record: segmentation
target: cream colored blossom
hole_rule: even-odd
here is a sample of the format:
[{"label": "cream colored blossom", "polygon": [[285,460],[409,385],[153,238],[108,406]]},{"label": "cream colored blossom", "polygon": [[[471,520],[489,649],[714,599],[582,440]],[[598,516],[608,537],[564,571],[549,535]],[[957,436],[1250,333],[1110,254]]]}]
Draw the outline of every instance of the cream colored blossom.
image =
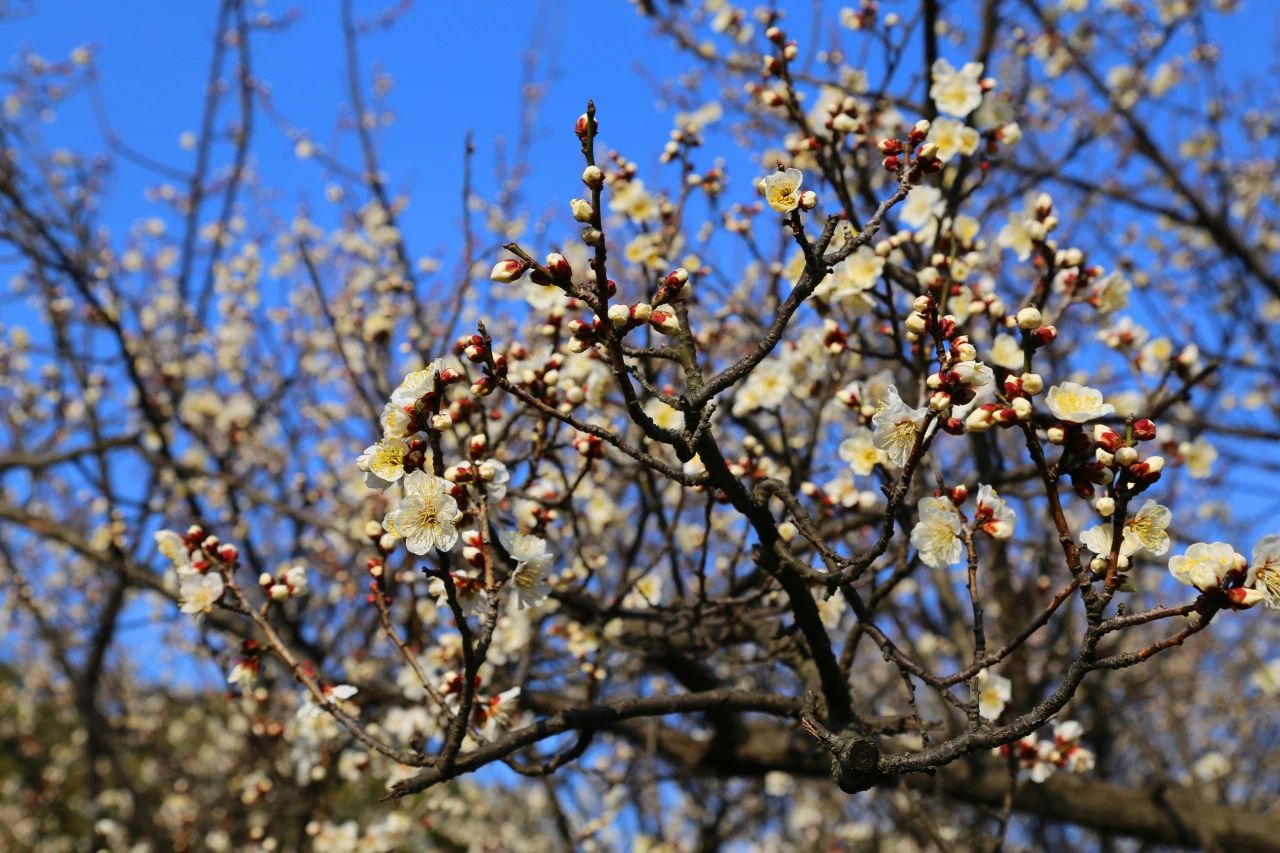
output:
[{"label": "cream colored blossom", "polygon": [[1111,415],[1115,411],[1112,405],[1105,403],[1102,392],[1095,389],[1072,382],[1065,382],[1050,388],[1045,398],[1045,402],[1055,417],[1060,420],[1075,423],[1083,423],[1096,418]]},{"label": "cream colored blossom", "polygon": [[979,713],[984,719],[991,720],[997,719],[1005,709],[1012,697],[1012,684],[1010,680],[1001,676],[993,674],[984,668],[976,676],[979,703]]},{"label": "cream colored blossom", "polygon": [[942,568],[960,562],[963,554],[963,543],[960,537],[963,530],[963,521],[953,503],[947,497],[931,497],[920,501],[918,509],[919,520],[911,532],[910,542],[917,550],[921,561],[932,568]]},{"label": "cream colored blossom", "polygon": [[1178,449],[1189,476],[1195,479],[1204,479],[1211,475],[1214,463],[1218,457],[1218,453],[1215,447],[1201,435],[1193,441],[1180,443]]},{"label": "cream colored blossom", "polygon": [[1169,570],[1178,581],[1204,591],[1217,587],[1224,576],[1232,571],[1244,568],[1245,564],[1244,558],[1235,552],[1228,543],[1215,542],[1213,543],[1196,543],[1189,546],[1185,554],[1172,557],[1169,561]]},{"label": "cream colored blossom", "polygon": [[772,209],[780,213],[787,213],[796,209],[799,205],[800,189],[803,179],[803,174],[799,169],[791,168],[784,171],[773,172],[763,179],[764,194],[767,202]]},{"label": "cream colored blossom", "polygon": [[865,427],[857,427],[850,436],[842,441],[838,449],[839,458],[847,463],[854,473],[860,476],[870,475],[877,464],[884,464],[887,460],[885,452],[876,446],[872,431]]},{"label": "cream colored blossom", "polygon": [[1246,577],[1246,585],[1261,592],[1266,606],[1270,608],[1280,608],[1280,535],[1271,534],[1262,538],[1255,547],[1252,553],[1252,559]]},{"label": "cream colored blossom", "polygon": [[426,555],[436,548],[447,551],[453,548],[459,537],[455,524],[460,515],[456,501],[449,492],[450,484],[445,480],[419,470],[410,473],[404,477],[405,496],[394,510],[388,513],[384,521],[384,529],[393,536],[405,539],[408,550],[414,554]]},{"label": "cream colored blossom", "polygon": [[924,229],[931,224],[936,225],[935,219],[943,213],[944,208],[941,191],[935,187],[924,185],[913,187],[906,196],[899,210],[899,218],[906,225],[918,230]]},{"label": "cream colored blossom", "polygon": [[544,602],[550,591],[546,578],[547,573],[554,561],[544,540],[534,535],[525,533],[518,533],[510,538],[507,547],[511,557],[517,564],[511,575],[511,581],[516,597],[519,609],[538,606]]},{"label": "cream colored blossom", "polygon": [[412,372],[406,376],[396,389],[392,393],[390,400],[392,404],[398,407],[412,406],[419,399],[434,390],[436,379],[443,366],[442,360],[436,360],[423,369]]},{"label": "cream colored blossom", "polygon": [[[1172,517],[1169,509],[1149,499],[1138,512],[1127,518],[1123,526],[1123,535],[1118,554],[1122,557],[1130,557],[1144,551],[1155,557],[1163,556],[1170,548],[1170,538],[1166,530]],[[1109,521],[1084,531],[1081,535],[1081,542],[1091,551],[1100,556],[1110,555],[1113,544],[1113,523]]]},{"label": "cream colored blossom", "polygon": [[960,118],[966,116],[980,105],[982,100],[981,78],[984,66],[980,63],[968,62],[957,71],[946,59],[939,58],[932,64],[930,96],[940,112]]},{"label": "cream colored blossom", "polygon": [[170,560],[179,576],[194,572],[186,546],[185,542],[180,535],[170,530],[159,530],[154,535],[154,539],[161,554]]},{"label": "cream colored blossom", "polygon": [[890,386],[885,397],[872,420],[874,430],[873,439],[874,445],[884,451],[891,462],[898,467],[905,465],[915,446],[927,412],[927,407],[912,409],[902,401],[896,387]]},{"label": "cream colored blossom", "polygon": [[940,117],[932,121],[927,141],[937,145],[937,156],[944,163],[949,161],[957,154],[968,156],[976,151],[980,141],[980,135],[977,130],[955,119]]},{"label": "cream colored blossom", "polygon": [[179,591],[181,604],[180,608],[183,613],[201,615],[209,612],[224,592],[224,581],[219,573],[212,571],[204,574],[194,572],[182,576]]},{"label": "cream colored blossom", "polygon": [[407,441],[397,438],[385,438],[366,449],[364,456],[367,460],[367,472],[388,484],[399,480],[404,474],[404,459],[408,449]]},{"label": "cream colored blossom", "polygon": [[1017,371],[1023,369],[1025,358],[1021,345],[1017,339],[1008,334],[998,334],[992,344],[990,361],[1006,370]]}]

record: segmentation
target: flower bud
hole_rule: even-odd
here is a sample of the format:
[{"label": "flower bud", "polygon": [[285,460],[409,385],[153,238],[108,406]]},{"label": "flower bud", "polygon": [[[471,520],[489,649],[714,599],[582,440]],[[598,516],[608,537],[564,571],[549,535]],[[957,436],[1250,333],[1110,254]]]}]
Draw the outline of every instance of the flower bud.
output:
[{"label": "flower bud", "polygon": [[988,406],[982,406],[972,411],[967,417],[965,421],[965,425],[968,430],[972,432],[984,432],[991,429],[995,424],[993,416],[993,409]]},{"label": "flower bud", "polygon": [[289,589],[287,585],[283,584],[273,584],[269,589],[270,598],[274,601],[279,602],[286,601],[289,597]]},{"label": "flower bud", "polygon": [[1016,318],[1017,325],[1022,329],[1027,330],[1033,330],[1039,328],[1042,322],[1042,315],[1039,309],[1034,306],[1026,306],[1018,311]]},{"label": "flower bud", "polygon": [[380,524],[377,521],[371,520],[364,525],[364,535],[375,540],[383,534],[383,530]]},{"label": "flower bud", "polygon": [[1103,496],[1096,499],[1094,503],[1094,509],[1102,518],[1110,518],[1114,513],[1116,506],[1114,498],[1107,496]]},{"label": "flower bud", "polygon": [[921,159],[932,159],[936,157],[938,153],[938,146],[934,143],[925,143],[920,149],[917,156]]},{"label": "flower bud", "polygon": [[800,194],[799,201],[800,208],[806,210],[811,210],[817,206],[818,200],[817,194],[812,190],[805,190]]},{"label": "flower bud", "polygon": [[1057,330],[1055,326],[1051,325],[1046,325],[1038,328],[1031,332],[1032,343],[1037,347],[1047,345],[1057,338]]},{"label": "flower bud", "polygon": [[647,303],[636,303],[630,310],[631,316],[636,322],[641,324],[649,322],[651,318],[653,310],[651,305]]},{"label": "flower bud", "polygon": [[[269,572],[262,572],[258,580],[260,586],[265,588],[270,586],[275,582],[273,577]],[[380,526],[378,531],[381,531]]]},{"label": "flower bud", "polygon": [[566,258],[561,254],[553,252],[547,255],[545,265],[553,277],[558,280],[564,281],[569,280],[572,276],[572,269]]},{"label": "flower bud", "polygon": [[1234,588],[1227,591],[1228,597],[1236,608],[1241,609],[1245,609],[1253,606],[1266,598],[1265,594],[1260,590],[1252,588],[1242,588]]},{"label": "flower bud", "polygon": [[913,305],[914,310],[922,314],[926,313],[933,305],[933,299],[928,295],[922,295],[915,298]]},{"label": "flower bud", "polygon": [[889,138],[880,140],[877,147],[881,154],[888,156],[893,156],[901,153],[902,149],[901,142],[897,139]]},{"label": "flower bud", "polygon": [[1123,446],[1123,438],[1117,433],[1109,427],[1103,424],[1095,424],[1093,436],[1094,441],[1100,446],[1113,453],[1118,450]]},{"label": "flower bud", "polygon": [[432,415],[430,422],[431,428],[437,431],[441,431],[449,429],[453,425],[453,420],[451,416],[448,412],[443,412]]},{"label": "flower bud", "polygon": [[495,264],[490,273],[490,278],[495,281],[503,283],[511,283],[520,279],[528,268],[524,261],[516,259],[506,259]]},{"label": "flower bud", "polygon": [[582,174],[582,182],[593,189],[602,187],[604,179],[603,173],[596,165],[589,165],[584,170]]},{"label": "flower bud", "polygon": [[660,310],[656,310],[652,312],[650,319],[650,325],[657,331],[666,335],[675,335],[679,330],[679,324],[678,319],[672,312]]},{"label": "flower bud", "polygon": [[1157,432],[1157,426],[1154,421],[1147,418],[1143,418],[1136,421],[1133,425],[1133,433],[1134,437],[1141,441],[1147,441],[1155,439]]},{"label": "flower bud", "polygon": [[1062,444],[1065,440],[1065,430],[1059,426],[1051,426],[1046,432],[1046,437],[1049,442],[1055,444]]},{"label": "flower bud", "polygon": [[622,304],[612,304],[608,310],[608,316],[610,320],[615,327],[620,329],[626,327],[630,321],[631,317],[630,308]]},{"label": "flower bud", "polygon": [[570,201],[571,212],[574,219],[579,222],[586,223],[591,222],[594,214],[594,210],[591,204],[584,199],[579,198],[575,198]]},{"label": "flower bud", "polygon": [[1010,406],[1020,421],[1026,421],[1030,419],[1032,414],[1032,405],[1030,400],[1025,397],[1017,397],[1011,401]]},{"label": "flower bud", "polygon": [[1022,390],[1024,394],[1031,396],[1038,394],[1044,389],[1044,381],[1041,375],[1036,373],[1025,373],[1020,376]]},{"label": "flower bud", "polygon": [[908,331],[918,335],[924,333],[928,326],[928,322],[926,317],[919,313],[912,313],[907,318],[905,322],[905,326]]},{"label": "flower bud", "polygon": [[1136,462],[1138,458],[1138,453],[1136,449],[1130,446],[1123,446],[1115,451],[1115,462],[1121,466],[1127,467]]}]

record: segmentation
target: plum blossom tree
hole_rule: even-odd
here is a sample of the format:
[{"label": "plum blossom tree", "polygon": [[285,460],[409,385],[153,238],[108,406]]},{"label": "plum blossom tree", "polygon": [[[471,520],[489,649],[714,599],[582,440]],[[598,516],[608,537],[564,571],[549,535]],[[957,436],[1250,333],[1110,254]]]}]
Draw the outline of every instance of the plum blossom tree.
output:
[{"label": "plum blossom tree", "polygon": [[[1226,62],[1216,39],[1234,20],[1231,0],[859,2],[795,26],[781,8],[637,0],[639,21],[689,64],[661,93],[677,110],[667,141],[610,137],[610,98],[545,123],[579,159],[554,199],[519,194],[541,87],[530,77],[520,147],[486,198],[472,176],[477,145],[467,139],[455,257],[426,259],[410,249],[409,199],[381,154],[392,81],[382,70],[367,84],[360,50],[375,29],[405,36],[415,23],[407,3],[365,16],[343,3],[347,115],[326,145],[294,126],[251,61],[295,16],[221,0],[201,130],[183,135],[196,166],[173,171],[109,132],[103,157],[46,146],[39,122],[96,86],[91,48],[55,61],[24,52],[1,82],[0,239],[11,275],[0,359],[0,604],[8,635],[0,678],[0,841],[14,849],[324,849],[1114,849],[1122,841],[1228,850],[1277,850],[1280,547],[1274,525],[1280,290],[1274,83]],[[330,211],[284,211],[251,153],[263,126],[275,125],[321,182]],[[155,216],[123,226],[103,212],[114,158],[153,169]]]}]

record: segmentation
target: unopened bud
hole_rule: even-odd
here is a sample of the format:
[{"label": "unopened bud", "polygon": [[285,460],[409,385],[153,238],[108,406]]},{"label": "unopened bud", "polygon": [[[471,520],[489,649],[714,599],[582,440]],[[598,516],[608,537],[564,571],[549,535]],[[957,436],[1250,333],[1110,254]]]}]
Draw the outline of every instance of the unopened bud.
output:
[{"label": "unopened bud", "polygon": [[1018,311],[1016,318],[1017,325],[1022,329],[1027,330],[1033,330],[1039,328],[1042,322],[1042,314],[1039,309],[1034,306],[1026,306]]},{"label": "unopened bud", "polygon": [[579,198],[575,198],[570,201],[571,212],[574,219],[579,222],[586,223],[591,221],[594,214],[594,210],[591,204],[584,199]]},{"label": "unopened bud", "polygon": [[631,317],[630,308],[622,304],[612,304],[608,310],[608,316],[613,325],[617,328],[624,328],[629,324]]},{"label": "unopened bud", "polygon": [[589,165],[584,170],[582,174],[582,179],[583,183],[592,188],[598,188],[603,185],[604,177],[603,173],[596,165]]},{"label": "unopened bud", "polygon": [[490,273],[490,278],[495,281],[503,283],[510,283],[520,280],[527,268],[526,262],[516,259],[506,259],[495,264]]},{"label": "unopened bud", "polygon": [[677,317],[672,313],[668,311],[657,310],[652,312],[650,319],[650,325],[656,330],[663,334],[670,335],[676,334],[679,330],[679,323]]},{"label": "unopened bud", "polygon": [[1031,333],[1032,342],[1038,347],[1047,345],[1057,338],[1057,330],[1055,326],[1051,325],[1046,325],[1033,330]]},{"label": "unopened bud", "polygon": [[545,265],[553,277],[558,280],[569,280],[572,276],[572,269],[566,258],[561,254],[553,252],[547,255]]},{"label": "unopened bud", "polygon": [[1141,441],[1147,441],[1155,439],[1158,430],[1155,422],[1147,418],[1143,418],[1136,421],[1133,425],[1133,433],[1134,437]]},{"label": "unopened bud", "polygon": [[1138,458],[1138,453],[1136,449],[1130,446],[1124,446],[1115,451],[1115,462],[1121,466],[1127,467],[1136,462]]}]

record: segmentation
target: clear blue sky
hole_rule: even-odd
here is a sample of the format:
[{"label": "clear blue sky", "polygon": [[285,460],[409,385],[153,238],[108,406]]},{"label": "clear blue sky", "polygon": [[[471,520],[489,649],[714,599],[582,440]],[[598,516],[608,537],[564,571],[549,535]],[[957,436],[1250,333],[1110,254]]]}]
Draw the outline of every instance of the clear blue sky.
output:
[{"label": "clear blue sky", "polygon": [[[393,29],[361,39],[365,83],[373,67],[385,68],[397,83],[390,100],[398,122],[382,135],[383,161],[393,187],[411,189],[410,248],[417,254],[441,255],[457,231],[463,139],[470,129],[477,143],[476,184],[482,194],[491,182],[495,138],[519,132],[522,55],[534,40],[542,53],[539,79],[552,81],[538,118],[537,168],[528,180],[526,197],[538,212],[552,199],[561,207],[576,190],[581,163],[571,125],[591,96],[599,103],[604,141],[635,140],[639,148],[627,154],[645,166],[654,163],[672,120],[655,115],[658,94],[637,70],[654,82],[666,78],[683,63],[626,1],[550,0],[543,2],[418,2]],[[7,55],[26,47],[50,59],[63,58],[78,44],[95,46],[104,109],[123,140],[152,159],[189,169],[195,156],[178,145],[181,131],[197,131],[218,3],[189,0],[113,0],[109,2],[34,0],[31,13],[0,24]],[[347,100],[339,1],[316,0],[304,3],[267,3],[274,14],[296,6],[302,16],[286,33],[255,32],[254,73],[271,83],[274,101],[293,124],[310,130],[321,144],[329,140],[339,105]],[[292,146],[277,126],[259,119],[252,154],[269,184],[283,191],[282,201],[309,200],[321,208],[319,168],[294,158]],[[157,213],[142,197],[143,186],[156,180],[135,166],[121,164],[104,220],[122,231],[133,218]],[[67,107],[46,131],[49,139],[81,151],[102,149],[101,135],[89,105],[81,100]],[[356,1],[356,15],[361,19],[392,4]],[[347,138],[343,160],[355,165],[354,140]]]}]

